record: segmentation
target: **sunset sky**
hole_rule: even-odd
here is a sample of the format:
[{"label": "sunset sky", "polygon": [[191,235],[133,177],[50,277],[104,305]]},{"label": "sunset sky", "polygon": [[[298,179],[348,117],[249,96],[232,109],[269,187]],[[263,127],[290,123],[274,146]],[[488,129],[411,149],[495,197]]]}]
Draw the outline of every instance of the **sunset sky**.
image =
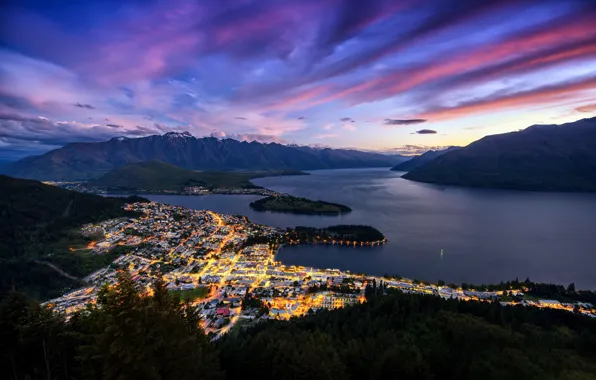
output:
[{"label": "sunset sky", "polygon": [[517,130],[538,123],[562,123],[596,115],[596,1],[592,0],[457,0],[406,0],[400,1],[346,0],[248,0],[90,1],[8,0],[0,9],[0,159],[14,159],[47,151],[73,141],[101,141],[117,136],[137,137],[174,131],[188,131],[197,136],[225,136],[238,139],[414,153],[432,147],[467,144],[486,135]]}]

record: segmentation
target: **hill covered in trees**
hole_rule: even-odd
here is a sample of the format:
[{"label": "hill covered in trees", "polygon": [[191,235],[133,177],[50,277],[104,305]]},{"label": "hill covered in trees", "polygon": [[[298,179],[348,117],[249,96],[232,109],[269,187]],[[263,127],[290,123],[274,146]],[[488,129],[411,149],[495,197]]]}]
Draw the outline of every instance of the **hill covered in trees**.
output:
[{"label": "hill covered in trees", "polygon": [[237,327],[218,341],[210,342],[198,326],[198,317],[193,307],[168,292],[163,281],[156,281],[151,295],[139,291],[128,275],[121,273],[117,286],[101,290],[97,305],[92,305],[67,320],[18,294],[12,294],[0,303],[0,377],[40,379],[54,378],[119,379],[333,379],[510,379],[563,380],[596,378],[596,321],[588,317],[562,311],[520,307],[504,307],[497,303],[462,302],[431,296],[397,293],[385,295],[382,283],[368,291],[368,302],[332,311],[322,311],[289,321],[268,321],[247,328]]},{"label": "hill covered in trees", "polygon": [[29,180],[17,179],[0,175],[0,297],[12,288],[20,289],[41,299],[58,295],[65,288],[79,284],[75,279],[62,275],[47,263],[57,265],[67,272],[72,271],[77,276],[106,265],[102,256],[91,256],[76,252],[68,252],[69,244],[75,241],[84,244],[84,240],[77,231],[83,224],[107,219],[135,215],[125,211],[122,207],[127,202],[143,200],[139,197],[123,198],[113,198],[75,192]]},{"label": "hill covered in trees", "polygon": [[115,169],[88,183],[93,186],[104,187],[120,191],[135,190],[146,190],[150,191],[169,190],[178,191],[187,186],[199,186],[211,189],[218,188],[238,189],[259,188],[251,183],[250,179],[262,177],[281,175],[298,175],[307,173],[295,170],[235,172],[223,171],[196,171],[185,169],[161,161],[150,161],[125,165]]},{"label": "hill covered in trees", "polygon": [[402,177],[410,180],[448,185],[455,185],[479,187],[547,191],[596,191],[596,117],[559,125],[536,125],[517,132],[488,136],[460,149],[448,152],[407,173]]},{"label": "hill covered in trees", "polygon": [[289,195],[283,195],[279,196],[270,196],[254,201],[250,203],[250,208],[254,210],[263,212],[266,211],[313,215],[338,215],[348,213],[352,211],[348,206],[319,200],[316,201],[301,197],[297,197]]}]

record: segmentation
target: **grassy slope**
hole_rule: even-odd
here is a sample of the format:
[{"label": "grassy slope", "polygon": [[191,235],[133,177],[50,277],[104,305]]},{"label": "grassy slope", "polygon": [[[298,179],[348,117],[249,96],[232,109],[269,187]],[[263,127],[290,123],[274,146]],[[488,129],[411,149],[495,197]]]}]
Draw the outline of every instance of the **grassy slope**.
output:
[{"label": "grassy slope", "polygon": [[209,293],[209,287],[198,287],[194,289],[184,290],[174,290],[170,292],[178,296],[182,300],[186,300],[191,301],[197,299],[201,299],[206,298]]}]

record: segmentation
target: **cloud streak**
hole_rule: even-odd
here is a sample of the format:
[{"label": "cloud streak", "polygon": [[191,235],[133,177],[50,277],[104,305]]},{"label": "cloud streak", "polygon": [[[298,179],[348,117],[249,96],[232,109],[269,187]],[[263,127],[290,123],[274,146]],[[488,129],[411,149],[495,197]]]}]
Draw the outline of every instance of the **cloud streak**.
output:
[{"label": "cloud streak", "polygon": [[422,129],[415,132],[417,134],[437,134],[437,131],[429,129]]},{"label": "cloud streak", "polygon": [[425,119],[385,119],[383,123],[385,125],[410,125],[424,123],[428,121]]},{"label": "cloud streak", "polygon": [[87,104],[75,103],[77,104],[74,104],[75,107],[89,109],[94,109],[96,108],[91,105]]}]

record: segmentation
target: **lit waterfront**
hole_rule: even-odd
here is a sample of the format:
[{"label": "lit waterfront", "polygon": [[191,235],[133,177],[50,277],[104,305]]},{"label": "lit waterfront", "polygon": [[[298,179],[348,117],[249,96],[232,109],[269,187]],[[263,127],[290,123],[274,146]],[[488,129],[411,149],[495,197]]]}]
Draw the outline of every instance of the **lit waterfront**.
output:
[{"label": "lit waterfront", "polygon": [[[394,288],[406,292],[434,295],[462,300],[503,301],[503,291],[478,291],[416,282],[408,279],[385,278],[331,269],[284,265],[275,260],[275,252],[280,243],[285,241],[286,230],[252,223],[244,217],[190,209],[152,202],[129,205],[130,210],[142,213],[141,217],[134,219],[120,218],[82,227],[81,234],[98,239],[86,246],[90,254],[106,254],[117,249],[122,253],[111,265],[88,276],[85,280],[88,286],[47,302],[58,310],[68,314],[82,309],[88,302],[95,302],[97,292],[103,284],[115,284],[119,270],[128,271],[140,287],[148,289],[158,276],[162,276],[170,290],[186,294],[201,294],[192,301],[202,316],[205,331],[219,337],[240,321],[248,323],[264,319],[286,319],[322,309],[331,309],[365,301],[367,291],[387,292]],[[586,315],[594,315],[591,305],[564,304],[550,300],[534,301],[524,300],[521,305],[556,308],[572,311],[579,306]],[[509,290],[509,295],[523,295],[523,288]],[[371,249],[351,245],[352,249]]]}]

